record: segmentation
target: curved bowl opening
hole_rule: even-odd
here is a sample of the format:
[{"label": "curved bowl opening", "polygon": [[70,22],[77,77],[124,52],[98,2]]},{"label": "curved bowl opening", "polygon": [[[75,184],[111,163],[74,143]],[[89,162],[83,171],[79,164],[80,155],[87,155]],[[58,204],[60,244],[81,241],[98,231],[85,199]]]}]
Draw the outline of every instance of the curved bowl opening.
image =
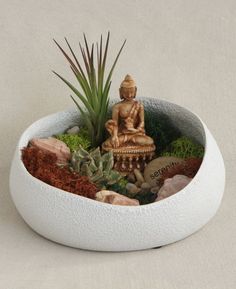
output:
[{"label": "curved bowl opening", "polygon": [[[166,101],[153,98],[138,98],[143,102],[145,110],[147,110],[155,114],[161,114],[167,116],[175,128],[176,127],[184,135],[194,140],[202,145],[206,148],[206,140],[206,136],[203,124],[199,117],[192,112],[185,108],[176,104]],[[33,138],[41,138],[46,137],[63,132],[69,127],[77,124],[80,120],[80,115],[76,109],[69,109],[69,110],[56,113],[42,118],[35,122],[26,129],[20,138],[17,148],[17,157],[20,163],[21,168],[24,170],[28,177],[32,179],[31,181],[35,182],[35,185],[45,186],[52,189],[52,186],[45,183],[29,174],[21,160],[21,149],[28,144],[29,140]],[[70,195],[70,198],[74,198],[80,200],[89,204],[96,203],[96,205],[107,206],[111,206],[111,205],[70,193],[54,187],[54,192],[58,192],[58,196],[65,193]],[[112,206],[123,210],[131,209],[134,210],[138,210],[142,207],[151,206],[157,206],[163,202],[175,197],[188,186],[191,185],[191,181],[186,187],[175,194],[161,201],[139,206]],[[204,155],[202,163],[203,165],[206,149],[205,149]],[[201,168],[201,166],[197,172],[197,176]]]}]

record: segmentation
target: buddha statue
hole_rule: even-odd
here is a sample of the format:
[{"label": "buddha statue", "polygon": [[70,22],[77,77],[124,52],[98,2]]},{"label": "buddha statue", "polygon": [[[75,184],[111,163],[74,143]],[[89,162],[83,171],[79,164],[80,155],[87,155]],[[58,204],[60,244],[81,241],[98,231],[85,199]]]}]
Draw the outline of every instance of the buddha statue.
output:
[{"label": "buddha statue", "polygon": [[153,139],[145,134],[144,111],[144,105],[135,100],[137,89],[134,81],[130,75],[126,75],[125,79],[122,82],[119,90],[121,101],[112,107],[112,118],[106,122],[105,127],[111,136],[103,143],[102,148],[105,151],[112,151],[115,159],[115,168],[120,171],[129,172],[133,170],[134,168],[143,169],[147,161],[152,159],[155,151],[155,147]]}]

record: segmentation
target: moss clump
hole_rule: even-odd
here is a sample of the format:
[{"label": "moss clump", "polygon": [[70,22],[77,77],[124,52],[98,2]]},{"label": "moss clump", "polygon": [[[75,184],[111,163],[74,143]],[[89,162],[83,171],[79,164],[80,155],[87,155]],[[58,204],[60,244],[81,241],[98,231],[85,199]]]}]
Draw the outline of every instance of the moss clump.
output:
[{"label": "moss clump", "polygon": [[172,123],[168,116],[164,114],[159,114],[154,111],[151,110],[147,111],[149,110],[145,111],[145,124],[146,134],[151,137],[154,141],[156,148],[156,153],[159,154],[174,140],[180,137],[182,135],[181,134],[180,130],[175,127]]},{"label": "moss clump", "polygon": [[67,134],[61,134],[54,136],[58,139],[62,141],[70,148],[71,152],[73,152],[77,150],[80,146],[84,149],[86,150],[90,148],[91,144],[91,143],[85,131],[83,131],[78,134],[79,135]]},{"label": "moss clump", "polygon": [[141,194],[137,194],[134,198],[138,200],[140,204],[141,205],[150,204],[148,203],[153,203],[157,197],[157,193],[152,193],[150,190],[149,192],[143,195]]},{"label": "moss clump", "polygon": [[128,185],[128,181],[124,176],[123,178],[118,181],[118,182],[111,185],[104,184],[104,188],[108,190],[114,191],[129,198],[138,200],[140,204],[141,205],[148,204],[154,202],[157,197],[157,194],[150,191],[148,193],[142,194],[139,193],[135,195],[135,196],[130,193],[129,192],[126,188],[127,183]]},{"label": "moss clump", "polygon": [[128,182],[126,178],[124,177],[122,177],[118,182],[111,185],[109,185],[106,183],[104,183],[104,187],[108,190],[114,191],[125,196],[130,197],[130,196],[126,188],[126,186]]},{"label": "moss clump", "polygon": [[165,156],[173,156],[186,159],[187,158],[202,158],[204,154],[204,147],[201,145],[193,141],[189,138],[185,136],[179,138],[172,142],[168,148],[160,155]]}]

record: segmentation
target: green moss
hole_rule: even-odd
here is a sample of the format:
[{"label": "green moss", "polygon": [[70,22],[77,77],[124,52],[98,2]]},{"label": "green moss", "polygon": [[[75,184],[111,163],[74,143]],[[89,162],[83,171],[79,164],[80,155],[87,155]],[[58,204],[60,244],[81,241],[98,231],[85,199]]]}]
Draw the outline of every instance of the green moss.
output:
[{"label": "green moss", "polygon": [[179,129],[175,127],[171,121],[168,116],[162,113],[155,113],[157,112],[151,110],[147,110],[146,112],[145,110],[145,124],[146,134],[151,137],[152,137],[156,146],[156,153],[159,154],[174,140],[180,137],[181,133]]},{"label": "green moss", "polygon": [[144,205],[146,204],[153,203],[157,197],[157,194],[156,193],[152,193],[151,191],[146,194],[145,195],[139,194],[136,195],[135,198],[136,199],[139,201],[140,205]]},{"label": "green moss", "polygon": [[91,142],[89,140],[85,130],[80,131],[78,135],[66,134],[61,134],[54,136],[58,139],[62,141],[70,148],[71,152],[72,152],[76,151],[79,147],[80,146],[87,150],[91,146]]},{"label": "green moss", "polygon": [[126,178],[124,177],[122,178],[121,178],[118,182],[111,185],[105,184],[104,184],[107,190],[115,191],[116,192],[120,194],[124,195],[128,197],[130,197],[126,188],[126,186],[128,182]]},{"label": "green moss", "polygon": [[169,147],[160,155],[165,156],[173,156],[181,158],[202,158],[204,154],[204,147],[201,145],[193,141],[189,138],[185,136],[184,136],[180,138],[179,138],[171,143]]},{"label": "green moss", "polygon": [[79,135],[81,137],[86,139],[90,141],[89,134],[88,130],[84,127],[80,127],[79,132],[78,136]]},{"label": "green moss", "polygon": [[123,178],[119,180],[120,181],[116,183],[111,185],[104,184],[104,189],[114,191],[129,198],[138,200],[140,204],[141,205],[148,204],[154,202],[157,196],[158,195],[151,192],[151,191],[145,194],[138,194],[134,196],[128,192],[128,191],[126,188],[128,181],[124,176]]}]

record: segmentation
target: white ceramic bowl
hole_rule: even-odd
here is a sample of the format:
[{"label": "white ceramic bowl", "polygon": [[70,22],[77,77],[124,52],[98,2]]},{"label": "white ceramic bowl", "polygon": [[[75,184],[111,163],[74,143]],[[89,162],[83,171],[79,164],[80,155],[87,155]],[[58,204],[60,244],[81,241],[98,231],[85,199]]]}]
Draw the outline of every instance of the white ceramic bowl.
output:
[{"label": "white ceramic bowl", "polygon": [[107,251],[125,251],[145,249],[161,246],[183,239],[201,228],[214,216],[221,202],[224,189],[225,177],[225,170],[223,160],[217,144],[205,124],[194,114],[188,110],[175,104],[160,100],[148,98],[143,100],[145,109],[162,112],[169,116],[184,135],[192,137],[205,146],[205,153],[202,164],[196,176],[185,188],[174,195],[159,202],[141,206],[116,206],[99,202],[69,193],[51,186],[35,178],[28,173],[21,160],[21,149],[26,146],[29,140],[35,137],[46,137],[63,131],[78,121],[78,111],[72,110],[58,113],[42,118],[31,125],[22,135],[17,146],[10,173],[10,188],[12,197],[17,209],[27,224],[39,234],[53,241],[69,246],[85,249]]}]

